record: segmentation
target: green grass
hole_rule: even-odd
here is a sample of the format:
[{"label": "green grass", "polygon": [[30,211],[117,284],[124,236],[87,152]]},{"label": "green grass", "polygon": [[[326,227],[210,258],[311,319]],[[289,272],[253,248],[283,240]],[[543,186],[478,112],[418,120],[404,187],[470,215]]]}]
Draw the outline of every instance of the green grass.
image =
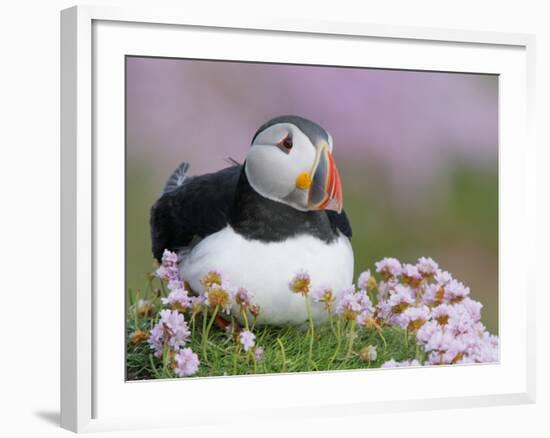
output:
[{"label": "green grass", "polygon": [[[350,324],[341,321],[341,336],[336,336],[336,325],[324,324],[315,326],[310,361],[309,352],[311,339],[307,325],[278,327],[268,326],[260,326],[253,329],[256,345],[264,347],[264,353],[260,361],[255,361],[253,351],[245,352],[233,336],[214,324],[204,346],[202,333],[203,319],[200,313],[196,318],[194,324],[189,323],[189,327],[192,332],[190,339],[186,346],[198,354],[201,365],[194,377],[256,374],[284,373],[375,368],[391,358],[399,361],[416,358],[422,360],[424,354],[422,350],[417,348],[413,335],[398,327],[383,327],[380,332],[376,329],[357,328],[348,355]],[[129,291],[130,304],[127,322],[127,380],[137,380],[176,377],[167,360],[165,365],[162,359],[156,357],[145,339],[136,344],[131,339],[131,335],[138,329],[148,334],[156,322],[156,316],[163,307],[159,298],[165,294],[160,288],[155,290],[150,286],[147,298],[154,306],[150,315],[138,317],[135,304],[142,295]],[[363,360],[360,356],[361,349],[369,345],[376,346],[377,358],[373,362]],[[186,321],[190,322],[191,318],[186,313]]]},{"label": "green grass", "polygon": [[[309,342],[304,329],[292,326],[281,328],[267,326],[256,330],[257,344],[264,347],[265,351],[261,360],[255,364],[255,360],[241,350],[237,355],[234,340],[219,329],[215,329],[210,335],[207,347],[207,360],[201,357],[202,339],[198,332],[187,346],[199,354],[201,365],[195,377],[234,375],[259,374],[375,368],[392,358],[400,361],[416,357],[414,337],[409,337],[408,347],[404,343],[405,331],[395,328],[384,328],[383,333],[387,343],[387,348],[376,331],[361,330],[354,341],[352,353],[347,359],[345,345],[341,346],[339,354],[334,357],[338,343],[329,326],[317,327],[313,345],[313,359],[310,365],[308,358]],[[135,380],[176,377],[169,371],[164,373],[162,360],[154,357],[146,341],[135,346],[129,339],[127,361],[127,380]],[[377,347],[378,357],[374,362],[366,362],[360,358],[358,354],[362,347],[370,344]],[[132,333],[135,327],[131,322],[128,326],[128,334]]]}]

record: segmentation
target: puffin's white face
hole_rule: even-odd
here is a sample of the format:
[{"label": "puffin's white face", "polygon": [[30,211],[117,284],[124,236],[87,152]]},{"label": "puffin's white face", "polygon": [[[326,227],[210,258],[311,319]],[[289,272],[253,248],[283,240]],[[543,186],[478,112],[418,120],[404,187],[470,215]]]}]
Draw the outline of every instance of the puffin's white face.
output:
[{"label": "puffin's white face", "polygon": [[245,170],[249,183],[257,193],[269,199],[284,203],[302,211],[325,209],[330,209],[340,212],[342,208],[342,194],[340,178],[332,157],[332,138],[327,132],[326,139],[319,139],[315,145],[307,135],[294,124],[289,122],[282,122],[270,125],[256,135],[246,159]]}]

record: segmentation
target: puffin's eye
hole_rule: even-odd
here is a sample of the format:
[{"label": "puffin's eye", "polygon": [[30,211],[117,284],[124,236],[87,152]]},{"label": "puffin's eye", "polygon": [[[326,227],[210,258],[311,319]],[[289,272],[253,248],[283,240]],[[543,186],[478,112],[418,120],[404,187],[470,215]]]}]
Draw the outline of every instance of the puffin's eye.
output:
[{"label": "puffin's eye", "polygon": [[292,149],[293,145],[292,137],[288,133],[287,135],[276,143],[276,146],[282,151],[286,154],[289,154],[291,149]]},{"label": "puffin's eye", "polygon": [[288,150],[292,149],[293,146],[293,142],[291,137],[290,136],[286,136],[281,142],[282,146]]}]

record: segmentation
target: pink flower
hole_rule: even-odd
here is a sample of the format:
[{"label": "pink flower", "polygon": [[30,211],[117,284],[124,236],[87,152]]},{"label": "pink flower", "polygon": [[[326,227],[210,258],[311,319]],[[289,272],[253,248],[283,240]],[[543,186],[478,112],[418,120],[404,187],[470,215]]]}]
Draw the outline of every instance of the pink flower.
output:
[{"label": "pink flower", "polygon": [[302,270],[297,273],[289,283],[289,288],[292,292],[299,293],[306,296],[309,292],[311,280],[309,275],[306,271]]},{"label": "pink flower", "polygon": [[402,275],[407,277],[411,279],[415,279],[419,280],[421,279],[421,275],[418,269],[415,265],[409,264],[404,264],[402,270]]},{"label": "pink flower", "polygon": [[451,303],[457,303],[463,300],[470,293],[470,289],[462,283],[458,281],[453,279],[446,285],[445,289],[448,294]]},{"label": "pink flower", "polygon": [[452,280],[452,277],[450,273],[446,271],[437,270],[436,274],[435,275],[435,281],[440,285],[444,285],[448,283]]},{"label": "pink flower", "polygon": [[246,309],[250,307],[254,304],[253,301],[253,295],[246,289],[241,287],[235,292],[234,297],[235,301],[241,308],[242,309]]},{"label": "pink flower", "polygon": [[170,250],[165,249],[162,256],[162,265],[167,267],[176,266],[178,261],[178,255],[174,252],[168,251]]},{"label": "pink flower", "polygon": [[423,305],[419,307],[410,307],[405,310],[401,315],[400,324],[402,328],[406,328],[412,331],[416,331],[422,327],[430,318],[430,311],[428,307]]},{"label": "pink flower", "polygon": [[167,346],[177,352],[181,347],[185,345],[190,334],[188,327],[183,315],[177,311],[165,309],[159,313],[160,319],[151,331],[148,341],[156,356],[160,358],[163,354],[165,346]]},{"label": "pink flower", "polygon": [[387,304],[391,315],[397,315],[402,313],[409,307],[414,304],[415,301],[412,289],[410,287],[398,284],[390,295],[389,299],[387,300]]},{"label": "pink flower", "polygon": [[429,351],[435,350],[441,352],[445,352],[451,350],[458,352],[460,349],[457,343],[457,338],[448,330],[441,328],[438,330],[434,331],[432,335],[427,342],[425,346],[426,350]]},{"label": "pink flower", "polygon": [[473,320],[477,322],[481,319],[481,310],[483,306],[480,302],[473,300],[470,298],[465,298],[460,304],[470,316]]},{"label": "pink flower", "polygon": [[416,359],[410,360],[406,360],[399,362],[393,359],[393,358],[381,365],[381,368],[387,368],[408,367],[414,367],[423,366]]},{"label": "pink flower", "polygon": [[369,297],[365,290],[357,291],[352,287],[343,291],[343,292],[336,306],[336,313],[349,321],[356,320],[360,325],[364,325],[368,319],[370,319],[373,315],[375,310]]},{"label": "pink flower", "polygon": [[313,299],[316,303],[323,303],[325,310],[331,312],[333,304],[335,300],[335,297],[331,288],[326,286],[322,286],[314,289],[311,295]]},{"label": "pink flower", "polygon": [[446,326],[447,329],[456,336],[466,333],[470,331],[476,327],[475,325],[477,321],[473,320],[470,313],[466,309],[463,305],[454,305],[450,306],[450,310],[448,322]]},{"label": "pink flower", "polygon": [[162,297],[161,300],[164,305],[172,305],[177,307],[180,309],[186,309],[191,305],[191,301],[187,291],[183,289],[173,289],[167,297]]},{"label": "pink flower", "polygon": [[377,296],[378,302],[382,302],[386,300],[389,294],[390,293],[394,290],[398,283],[398,281],[394,279],[391,279],[386,282],[387,281],[381,281],[378,285],[378,291],[379,291]]},{"label": "pink flower", "polygon": [[201,312],[206,304],[206,298],[204,294],[202,294],[198,296],[193,296],[189,297],[189,307],[194,315],[196,315]]},{"label": "pink flower", "polygon": [[479,362],[498,362],[499,358],[499,341],[497,336],[492,335],[485,331],[478,339],[478,341],[471,351],[470,356],[474,361]]},{"label": "pink flower", "polygon": [[171,281],[172,280],[176,280],[178,275],[178,272],[176,268],[170,267],[160,266],[155,272],[155,276],[163,280]]},{"label": "pink flower", "polygon": [[175,364],[174,370],[176,374],[180,377],[184,377],[189,376],[197,372],[200,364],[197,354],[193,352],[190,348],[184,348],[175,354],[174,358]]},{"label": "pink flower", "polygon": [[255,359],[258,363],[262,358],[264,353],[264,348],[259,346],[256,346],[254,350],[254,353]]},{"label": "pink flower", "polygon": [[416,333],[416,340],[422,344],[425,344],[433,337],[435,332],[442,330],[438,322],[432,319],[426,322]]},{"label": "pink flower", "polygon": [[342,314],[346,310],[350,310],[354,312],[358,312],[362,309],[359,303],[355,298],[355,289],[353,286],[342,291],[340,298],[337,304],[336,311],[338,314]]},{"label": "pink flower", "polygon": [[385,258],[380,261],[375,263],[376,269],[377,272],[383,275],[385,279],[386,279],[400,275],[402,270],[401,263],[397,259],[393,258]]},{"label": "pink flower", "polygon": [[447,304],[442,304],[432,309],[432,319],[436,321],[440,325],[442,326],[447,324],[450,316],[453,312],[452,306]]},{"label": "pink flower", "polygon": [[421,275],[425,277],[435,275],[439,268],[438,264],[431,258],[422,257],[418,259],[416,266]]},{"label": "pink flower", "polygon": [[370,312],[363,311],[356,317],[356,321],[358,325],[362,326],[366,326],[368,322],[368,321],[372,319],[372,313]]},{"label": "pink flower", "polygon": [[176,253],[166,250],[165,249],[161,261],[161,265],[155,272],[155,276],[164,280],[172,281],[178,279],[178,267],[177,265],[178,261],[178,257]]},{"label": "pink flower", "polygon": [[436,305],[441,304],[447,301],[447,295],[444,286],[437,284],[427,284],[421,288],[422,292],[422,299],[423,303],[432,306]]},{"label": "pink flower", "polygon": [[372,288],[376,287],[376,280],[372,276],[370,270],[366,270],[359,275],[357,285],[359,289],[365,290],[369,290]]},{"label": "pink flower", "polygon": [[232,304],[233,292],[229,285],[225,281],[221,285],[216,283],[212,283],[204,293],[205,303],[209,305],[212,308],[217,308],[226,313],[229,314],[231,309]]},{"label": "pink flower", "polygon": [[184,289],[184,286],[182,281],[177,278],[174,278],[170,279],[167,286],[169,290],[173,291],[175,290]]},{"label": "pink flower", "polygon": [[239,334],[239,342],[243,345],[245,353],[247,351],[255,345],[255,335],[251,332],[247,330],[243,331]]},{"label": "pink flower", "polygon": [[356,319],[357,315],[361,312],[362,308],[360,303],[356,296],[355,289],[352,285],[352,287],[345,289],[340,296],[335,308],[336,314],[341,316],[350,321]]},{"label": "pink flower", "polygon": [[216,270],[211,270],[201,279],[201,283],[205,289],[208,289],[214,285],[222,285],[223,279],[222,274],[220,271]]}]

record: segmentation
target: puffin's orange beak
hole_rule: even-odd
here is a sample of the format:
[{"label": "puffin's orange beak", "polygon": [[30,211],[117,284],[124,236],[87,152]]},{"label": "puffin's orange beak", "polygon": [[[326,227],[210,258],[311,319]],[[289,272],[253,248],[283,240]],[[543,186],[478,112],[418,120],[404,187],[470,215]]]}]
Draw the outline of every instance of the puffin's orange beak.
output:
[{"label": "puffin's orange beak", "polygon": [[327,145],[325,144],[319,148],[316,163],[313,169],[313,179],[309,193],[308,208],[311,210],[318,210],[322,209],[333,210],[339,213],[342,211],[343,203],[342,188],[340,176],[332,155]]}]

